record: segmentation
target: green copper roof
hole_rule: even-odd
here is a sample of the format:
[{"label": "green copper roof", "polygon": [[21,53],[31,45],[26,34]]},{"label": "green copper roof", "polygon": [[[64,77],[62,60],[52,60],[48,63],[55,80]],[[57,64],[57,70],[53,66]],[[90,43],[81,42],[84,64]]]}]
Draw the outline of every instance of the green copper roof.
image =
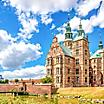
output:
[{"label": "green copper roof", "polygon": [[65,39],[72,39],[72,35],[73,35],[71,31],[70,23],[67,23],[65,35]]},{"label": "green copper roof", "polygon": [[72,53],[70,49],[64,46],[62,42],[58,44],[61,46],[59,47],[61,47],[64,54],[72,57]]},{"label": "green copper roof", "polygon": [[97,50],[90,58],[90,59],[95,58],[101,58],[103,56],[99,53],[103,52],[103,49],[99,50]]},{"label": "green copper roof", "polygon": [[75,38],[74,37],[74,41],[78,40],[83,39],[85,38],[86,40],[86,36],[84,31],[82,27],[81,21],[80,20],[79,28],[77,32],[77,34]]},{"label": "green copper roof", "polygon": [[99,46],[98,44],[99,49],[103,49],[103,45],[102,41],[99,41]]},{"label": "green copper roof", "polygon": [[83,33],[81,36],[79,36],[77,35],[74,39],[74,41],[82,39],[87,39],[84,35]]}]

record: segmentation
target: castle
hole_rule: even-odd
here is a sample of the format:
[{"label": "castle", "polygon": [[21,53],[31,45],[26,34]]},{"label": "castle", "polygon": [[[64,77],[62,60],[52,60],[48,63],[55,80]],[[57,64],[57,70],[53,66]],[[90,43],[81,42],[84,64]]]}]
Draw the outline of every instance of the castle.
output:
[{"label": "castle", "polygon": [[90,55],[89,46],[88,37],[85,33],[82,27],[81,20],[80,22],[76,37],[73,37],[73,34],[71,30],[70,23],[67,23],[65,35],[65,40],[62,42],[58,43],[58,41],[57,37],[54,37],[52,44],[49,51],[47,55],[46,61],[46,65],[47,75],[48,76],[52,77],[53,83],[56,88],[64,87],[79,86],[103,86],[104,80],[104,50],[103,45],[101,39],[99,42],[98,48],[94,54],[92,55]]}]

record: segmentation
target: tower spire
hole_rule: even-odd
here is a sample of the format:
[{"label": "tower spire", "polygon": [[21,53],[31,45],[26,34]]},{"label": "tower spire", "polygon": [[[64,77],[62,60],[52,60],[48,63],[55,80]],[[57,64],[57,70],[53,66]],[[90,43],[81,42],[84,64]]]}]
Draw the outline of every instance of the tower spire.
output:
[{"label": "tower spire", "polygon": [[81,18],[80,20],[79,29],[83,29],[82,28]]},{"label": "tower spire", "polygon": [[103,49],[103,44],[101,39],[101,35],[100,35],[99,46],[98,44],[99,49]]},{"label": "tower spire", "polygon": [[85,37],[85,33],[82,27],[81,18],[80,21],[78,32],[78,36],[80,36]]},{"label": "tower spire", "polygon": [[72,34],[70,24],[71,23],[67,22],[66,31],[65,35],[65,39],[72,39]]}]

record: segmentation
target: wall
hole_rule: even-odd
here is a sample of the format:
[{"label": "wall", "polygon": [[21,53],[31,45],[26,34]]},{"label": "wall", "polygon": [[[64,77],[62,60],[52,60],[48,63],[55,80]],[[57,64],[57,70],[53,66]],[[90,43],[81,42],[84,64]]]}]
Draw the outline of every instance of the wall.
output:
[{"label": "wall", "polygon": [[15,90],[15,92],[18,88],[18,85],[14,84],[15,85],[5,84],[0,84],[0,92],[9,92]]},{"label": "wall", "polygon": [[51,96],[51,92],[52,94],[54,89],[51,84],[39,84],[29,85],[28,83],[27,87],[26,92],[28,92],[32,94],[41,94],[39,95],[48,94],[50,96]]}]

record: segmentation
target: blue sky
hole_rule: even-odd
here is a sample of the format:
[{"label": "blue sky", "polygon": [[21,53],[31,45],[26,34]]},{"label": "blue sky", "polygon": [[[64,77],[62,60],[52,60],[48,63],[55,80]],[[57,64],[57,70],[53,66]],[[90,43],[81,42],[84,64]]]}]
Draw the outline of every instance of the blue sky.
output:
[{"label": "blue sky", "polygon": [[98,48],[98,44],[99,40],[102,40],[104,45],[104,0],[60,0],[60,2],[59,2],[55,0],[6,0],[0,0],[0,74],[2,74],[4,78],[12,79],[17,78],[40,78],[44,76],[45,72],[45,59],[52,42],[53,37],[56,36],[58,37],[59,41],[63,41],[64,39],[65,27],[67,22],[69,21],[72,28],[72,30],[75,36],[79,23],[80,19],[82,20],[83,29],[84,29],[86,34],[88,34],[89,41],[89,45],[91,53],[97,50]]}]

